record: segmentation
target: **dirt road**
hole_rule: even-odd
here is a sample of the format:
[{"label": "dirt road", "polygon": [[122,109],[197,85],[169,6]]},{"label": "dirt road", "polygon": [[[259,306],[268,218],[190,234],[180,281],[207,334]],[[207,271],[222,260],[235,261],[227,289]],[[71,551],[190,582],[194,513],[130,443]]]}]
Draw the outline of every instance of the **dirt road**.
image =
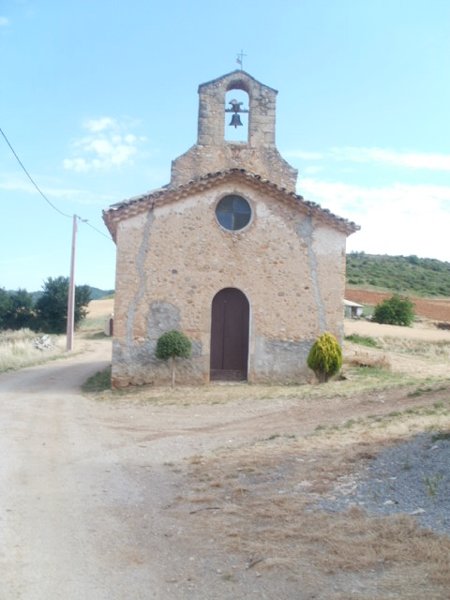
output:
[{"label": "dirt road", "polygon": [[[165,598],[174,597],[166,588],[169,584],[165,569],[171,549],[167,536],[171,526],[163,519],[162,508],[172,495],[170,470],[161,466],[167,452],[158,443],[151,449],[151,415],[146,414],[148,427],[142,423],[135,409],[126,406],[118,410],[110,404],[99,405],[81,396],[78,387],[88,376],[106,367],[110,360],[110,344],[106,342],[91,342],[88,352],[61,361],[0,376],[0,454],[2,458],[0,470],[0,546],[0,600],[99,600]],[[171,445],[176,455],[177,435]]]},{"label": "dirt road", "polygon": [[0,546],[0,600],[128,600],[192,598],[213,598],[217,569],[223,564],[221,556],[209,559],[208,536],[201,549],[192,548],[188,533],[178,520],[165,516],[165,509],[181,490],[174,465],[183,459],[217,446],[240,443],[236,432],[245,428],[242,422],[267,413],[266,426],[270,427],[272,407],[263,403],[257,410],[244,404],[240,408],[206,406],[202,407],[141,406],[124,401],[119,404],[90,401],[80,394],[79,386],[88,376],[106,367],[110,359],[110,343],[95,341],[85,354],[0,376],[0,454],[2,458],[0,469]]},{"label": "dirt road", "polygon": [[[186,390],[189,401],[176,404],[141,402],[124,397],[105,401],[87,399],[80,394],[79,385],[91,374],[105,367],[110,359],[110,342],[90,341],[88,351],[70,358],[0,376],[0,546],[0,600],[180,600],[186,598],[198,600],[250,598],[327,598],[323,595],[293,595],[282,590],[283,578],[263,577],[245,564],[248,557],[226,554],[212,529],[194,530],[190,523],[197,510],[188,509],[185,515],[176,508],[196,490],[186,489],[185,471],[199,456],[219,448],[234,450],[244,443],[282,433],[300,435],[313,431],[318,424],[342,423],[347,417],[392,410],[397,403],[403,407],[415,401],[395,393],[387,404],[385,393],[358,399],[344,396],[301,401],[293,394],[277,397],[252,397],[258,390],[243,386],[240,393],[231,393],[230,401],[215,403],[195,403],[195,390]],[[216,388],[223,395],[236,388]],[[230,583],[229,572],[238,574]]]}]

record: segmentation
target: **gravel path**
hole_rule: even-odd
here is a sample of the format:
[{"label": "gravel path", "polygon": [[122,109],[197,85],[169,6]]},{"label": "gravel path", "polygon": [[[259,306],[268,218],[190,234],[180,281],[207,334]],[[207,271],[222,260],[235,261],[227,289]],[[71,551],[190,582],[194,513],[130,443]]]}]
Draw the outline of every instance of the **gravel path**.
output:
[{"label": "gravel path", "polygon": [[319,503],[320,508],[334,512],[341,511],[355,505],[362,508],[371,514],[388,515],[401,513],[413,515],[421,525],[438,533],[450,534],[450,431],[441,433],[422,433],[405,442],[382,451],[363,471],[343,478],[328,497]]}]

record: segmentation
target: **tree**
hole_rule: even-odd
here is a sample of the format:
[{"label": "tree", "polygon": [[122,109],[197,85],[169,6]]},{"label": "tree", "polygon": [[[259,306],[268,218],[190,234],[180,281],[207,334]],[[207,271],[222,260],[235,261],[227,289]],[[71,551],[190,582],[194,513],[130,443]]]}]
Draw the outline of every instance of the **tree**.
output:
[{"label": "tree", "polygon": [[31,294],[24,289],[19,289],[16,291],[10,293],[11,307],[10,312],[6,324],[6,328],[16,330],[27,328],[34,329],[36,324],[36,316],[33,307],[33,299]]},{"label": "tree", "polygon": [[387,299],[376,305],[373,315],[373,321],[382,324],[386,324],[406,326],[410,326],[414,318],[414,306],[409,298],[394,294],[391,298]]},{"label": "tree", "polygon": [[156,348],[156,358],[163,360],[169,360],[171,371],[171,384],[173,388],[175,384],[175,357],[187,358],[191,355],[192,345],[188,337],[183,333],[173,329],[172,331],[166,332],[159,337]]},{"label": "tree", "polygon": [[7,328],[7,323],[11,310],[12,303],[11,302],[11,296],[4,288],[0,288],[0,330]]},{"label": "tree", "polygon": [[0,329],[7,329],[16,330],[26,328],[34,329],[35,323],[35,313],[33,309],[33,302],[32,295],[22,288],[14,292],[10,292],[0,289]]},{"label": "tree", "polygon": [[[60,276],[56,278],[48,278],[43,287],[43,293],[36,303],[37,318],[38,328],[48,333],[65,333],[67,326],[67,311],[69,282],[69,278]],[[74,323],[76,327],[82,319],[86,316],[87,312],[86,307],[90,300],[90,291],[89,286],[84,285],[75,287]]]},{"label": "tree", "polygon": [[326,382],[334,375],[338,373],[342,366],[342,350],[336,338],[330,333],[326,332],[319,337],[313,345],[309,353],[307,360],[308,367],[312,369],[320,383]]}]

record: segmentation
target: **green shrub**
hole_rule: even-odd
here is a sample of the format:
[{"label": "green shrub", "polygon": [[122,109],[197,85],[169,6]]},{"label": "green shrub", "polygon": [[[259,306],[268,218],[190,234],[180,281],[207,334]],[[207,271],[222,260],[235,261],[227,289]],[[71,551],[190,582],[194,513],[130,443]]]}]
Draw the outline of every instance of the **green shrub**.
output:
[{"label": "green shrub", "polygon": [[319,382],[326,382],[334,375],[338,373],[342,366],[342,353],[341,348],[336,338],[330,333],[326,332],[319,337],[313,345],[309,353],[307,360],[308,367],[313,370]]},{"label": "green shrub", "polygon": [[111,368],[110,366],[103,371],[99,371],[87,379],[81,387],[84,392],[98,392],[111,389]]},{"label": "green shrub", "polygon": [[345,339],[351,342],[369,347],[378,348],[378,344],[376,340],[373,338],[369,336],[362,336],[358,334],[353,334],[345,336]]},{"label": "green shrub", "polygon": [[192,345],[188,337],[183,333],[173,329],[172,331],[166,332],[159,337],[156,348],[156,358],[163,360],[169,360],[171,368],[172,378],[172,387],[175,383],[175,358],[187,358],[191,355]]},{"label": "green shrub", "polygon": [[382,324],[387,324],[405,326],[410,326],[414,318],[414,306],[410,299],[399,295],[393,295],[392,297],[381,302],[375,307],[373,315],[373,321]]}]

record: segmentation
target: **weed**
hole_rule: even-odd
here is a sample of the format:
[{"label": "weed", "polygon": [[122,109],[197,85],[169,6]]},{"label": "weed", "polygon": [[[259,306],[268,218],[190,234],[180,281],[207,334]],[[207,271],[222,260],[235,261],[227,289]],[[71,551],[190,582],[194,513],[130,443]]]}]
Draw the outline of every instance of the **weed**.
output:
[{"label": "weed", "polygon": [[[445,407],[444,403],[443,401],[440,401],[433,403],[433,407],[437,409],[444,409]],[[437,388],[438,392],[439,391],[446,388]]]},{"label": "weed", "polygon": [[345,340],[361,345],[374,348],[379,348],[378,342],[372,337],[368,336],[364,336],[357,334],[350,334],[352,335],[345,336]]},{"label": "weed", "polygon": [[81,388],[83,392],[88,393],[100,392],[111,389],[111,366],[106,369],[98,372],[88,378]]},{"label": "weed", "polygon": [[65,340],[65,336],[51,336],[49,347],[43,350],[38,348],[35,342],[39,336],[34,332],[26,329],[15,331],[5,331],[0,333],[0,372],[12,370],[17,370],[25,367],[44,363],[63,356],[68,356],[64,352]]},{"label": "weed", "polygon": [[422,396],[422,395],[428,391],[431,391],[427,388],[423,388],[419,387],[417,389],[407,394],[407,397],[413,398]]},{"label": "weed", "polygon": [[430,497],[435,497],[438,491],[439,484],[443,477],[442,474],[436,474],[432,476],[425,476],[423,479],[427,492]]},{"label": "weed", "polygon": [[442,431],[432,435],[432,440],[433,442],[440,441],[450,441],[450,431],[447,431],[445,432]]}]

